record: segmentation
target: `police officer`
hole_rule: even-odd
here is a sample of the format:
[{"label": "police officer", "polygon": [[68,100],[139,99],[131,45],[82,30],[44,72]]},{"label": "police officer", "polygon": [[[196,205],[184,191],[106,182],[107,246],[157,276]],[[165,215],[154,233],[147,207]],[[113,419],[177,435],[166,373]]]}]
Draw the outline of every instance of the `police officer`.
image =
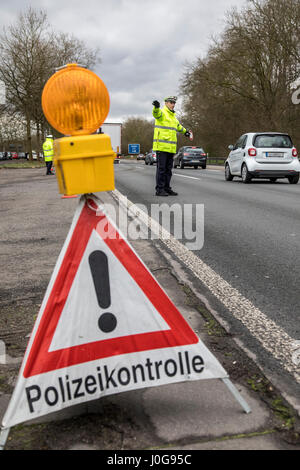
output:
[{"label": "police officer", "polygon": [[172,178],[173,158],[177,148],[177,132],[180,132],[184,134],[188,137],[190,136],[190,131],[188,131],[178,122],[174,109],[177,100],[177,96],[169,96],[165,98],[165,106],[160,110],[160,103],[156,100],[152,103],[154,107],[152,113],[155,120],[155,124],[153,142],[153,151],[156,151],[157,155],[156,188],[156,195],[159,196],[178,195],[178,193],[174,192],[170,186],[171,176]]},{"label": "police officer", "polygon": [[46,163],[46,169],[47,167],[46,175],[50,175],[53,174],[51,170],[53,162],[54,148],[53,140],[53,136],[51,135],[47,135],[46,138],[45,142],[43,143],[43,147],[44,159]]}]

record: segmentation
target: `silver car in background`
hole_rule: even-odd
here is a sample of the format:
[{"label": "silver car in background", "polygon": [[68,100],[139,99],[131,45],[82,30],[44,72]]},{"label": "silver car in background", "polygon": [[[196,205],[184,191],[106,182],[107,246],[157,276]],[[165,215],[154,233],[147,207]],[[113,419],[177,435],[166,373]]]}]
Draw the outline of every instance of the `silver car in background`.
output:
[{"label": "silver car in background", "polygon": [[153,151],[148,152],[145,157],[145,164],[148,165],[148,164],[153,165],[155,163],[157,163],[157,156],[156,152],[152,150]]},{"label": "silver car in background", "polygon": [[288,134],[275,132],[264,132],[262,133],[251,133],[243,134],[234,145],[229,145],[230,153],[225,163],[225,177],[226,181],[232,181],[235,176],[240,177],[244,183],[248,183],[254,178],[266,178],[273,182],[280,178],[287,178],[290,184],[297,184],[299,180],[300,170],[300,166],[297,149],[294,146],[291,138]]}]

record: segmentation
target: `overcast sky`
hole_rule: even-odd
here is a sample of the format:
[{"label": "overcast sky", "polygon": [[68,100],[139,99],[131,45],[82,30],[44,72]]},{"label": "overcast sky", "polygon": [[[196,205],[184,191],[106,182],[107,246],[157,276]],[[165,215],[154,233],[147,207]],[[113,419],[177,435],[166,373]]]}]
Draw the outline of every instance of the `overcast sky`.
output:
[{"label": "overcast sky", "polygon": [[[223,31],[226,12],[235,6],[241,9],[247,0],[27,0],[0,0],[0,29],[16,22],[19,13],[29,7],[46,10],[49,22],[55,30],[69,32],[85,42],[87,47],[100,47],[101,63],[94,70],[102,79],[109,90],[111,103],[107,122],[121,122],[130,116],[151,118],[152,102],[155,98],[161,102],[168,93],[178,95],[180,81],[184,71],[184,65],[206,55],[212,35],[218,35]],[[176,108],[180,109],[180,100]]]}]

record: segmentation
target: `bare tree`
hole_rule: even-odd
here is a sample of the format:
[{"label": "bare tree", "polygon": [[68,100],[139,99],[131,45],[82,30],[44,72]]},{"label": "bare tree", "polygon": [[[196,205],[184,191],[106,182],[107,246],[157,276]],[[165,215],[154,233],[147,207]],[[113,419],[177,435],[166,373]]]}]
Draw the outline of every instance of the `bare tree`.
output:
[{"label": "bare tree", "polygon": [[54,35],[53,47],[55,51],[55,67],[59,67],[68,63],[77,63],[85,66],[88,68],[93,68],[96,64],[101,62],[100,55],[100,50],[97,46],[95,49],[91,49],[86,46],[83,41],[82,41],[77,38],[72,34],[62,33],[61,32]]},{"label": "bare tree", "polygon": [[40,62],[41,50],[48,38],[46,37],[45,32],[48,26],[45,12],[39,11],[37,12],[29,8],[26,13],[20,14],[18,20],[15,25],[11,25],[8,30],[4,30],[4,34],[0,37],[0,76],[6,86],[7,99],[9,110],[20,113],[26,118],[27,146],[27,151],[32,155],[31,140],[31,121],[33,117],[33,112],[38,95],[40,71],[36,64]]},{"label": "bare tree", "polygon": [[6,29],[0,37],[0,77],[6,85],[7,106],[10,112],[22,113],[26,121],[27,137],[27,149],[32,159],[32,146],[31,141],[32,123],[35,123],[38,144],[39,148],[47,130],[51,127],[45,120],[41,106],[41,97],[44,85],[50,76],[54,73],[56,68],[70,62],[79,62],[91,67],[99,60],[99,49],[92,50],[86,47],[84,43],[73,36],[62,33],[54,33],[48,21],[46,12],[42,10],[35,10],[29,7],[24,13],[20,13],[17,22]]}]

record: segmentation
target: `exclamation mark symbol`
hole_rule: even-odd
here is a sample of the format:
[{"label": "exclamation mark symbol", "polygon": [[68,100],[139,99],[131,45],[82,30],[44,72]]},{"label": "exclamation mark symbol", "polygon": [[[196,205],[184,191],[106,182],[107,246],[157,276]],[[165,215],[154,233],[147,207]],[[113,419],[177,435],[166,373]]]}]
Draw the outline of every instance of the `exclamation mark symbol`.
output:
[{"label": "exclamation mark symbol", "polygon": [[[108,259],[106,255],[103,251],[98,250],[91,253],[89,257],[89,263],[92,275],[96,293],[97,297],[98,303],[101,309],[107,309],[111,306],[110,284],[109,280]],[[116,328],[117,322],[116,316],[109,312],[107,312],[100,315],[98,322],[99,329],[103,332],[106,333],[112,332]]]}]

